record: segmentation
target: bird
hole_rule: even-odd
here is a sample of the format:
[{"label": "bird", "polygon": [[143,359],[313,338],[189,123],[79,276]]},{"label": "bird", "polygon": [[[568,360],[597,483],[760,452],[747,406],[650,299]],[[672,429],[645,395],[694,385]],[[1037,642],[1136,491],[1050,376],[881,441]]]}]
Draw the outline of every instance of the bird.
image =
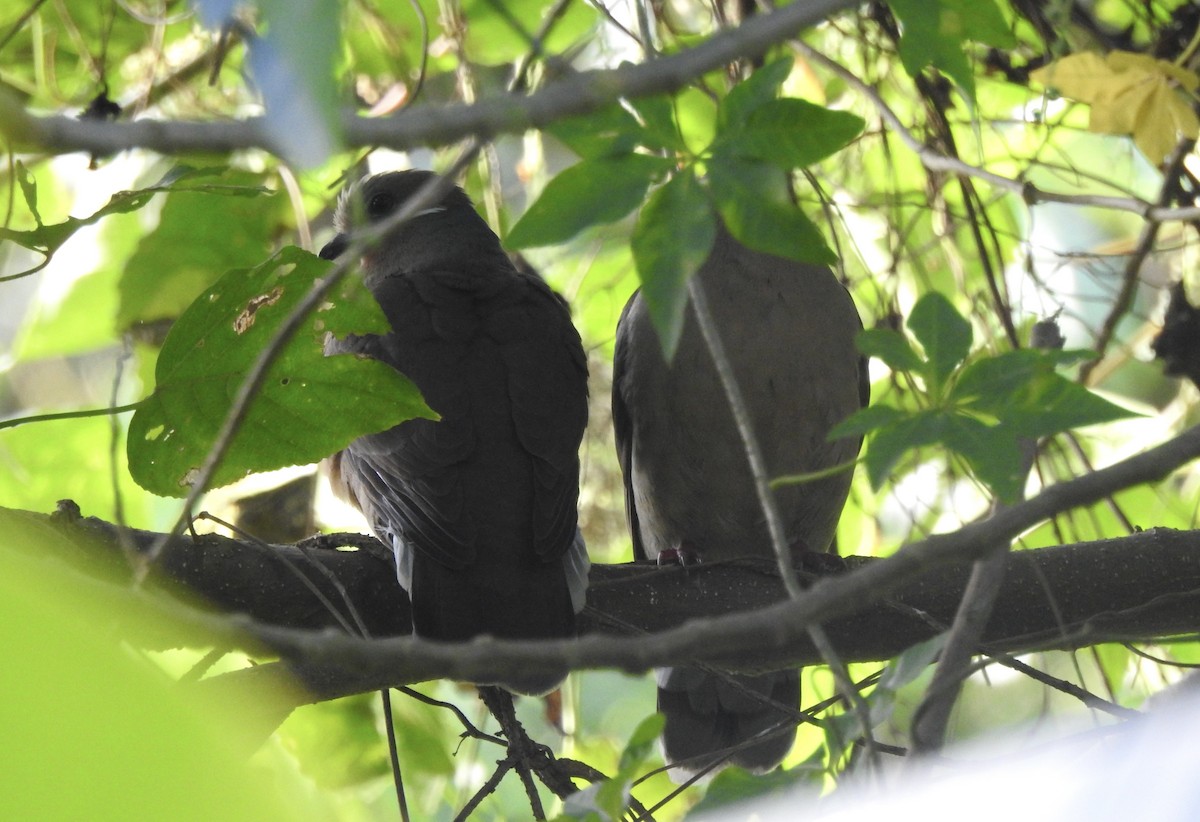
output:
[{"label": "bird", "polygon": [[[685,565],[744,557],[771,558],[775,556],[742,441],[711,356],[692,311],[688,311],[673,360],[666,361],[641,291],[635,291],[621,313],[616,333],[612,398],[614,431],[635,558]],[[861,445],[860,439],[828,439],[829,430],[869,402],[866,362],[854,345],[862,324],[852,298],[828,266],[798,262],[750,249],[735,239],[718,217],[713,247],[696,273],[744,400],[770,476],[815,472],[853,462]],[[662,745],[672,778],[707,772],[731,763],[760,774],[777,767],[794,743],[800,688],[797,669],[728,677],[693,665],[656,670],[659,710],[665,717]],[[849,470],[773,491],[792,554],[827,551],[851,485]]]},{"label": "bird", "polygon": [[[357,354],[389,364],[413,382],[439,419],[412,419],[385,431],[360,437],[326,461],[333,490],[361,511],[374,534],[394,551],[399,582],[411,598],[413,633],[422,638],[461,642],[484,634],[506,639],[571,638],[586,596],[588,556],[578,525],[579,449],[588,418],[587,362],[566,302],[530,269],[518,272],[462,188],[455,187],[363,251],[356,268],[386,316],[392,331],[327,340],[326,354]],[[431,171],[409,170],[370,175],[344,190],[334,215],[337,234],[319,253],[326,260],[346,254],[354,227],[386,220],[435,177]],[[554,689],[564,674],[515,676],[493,683],[516,693],[541,694]]]}]

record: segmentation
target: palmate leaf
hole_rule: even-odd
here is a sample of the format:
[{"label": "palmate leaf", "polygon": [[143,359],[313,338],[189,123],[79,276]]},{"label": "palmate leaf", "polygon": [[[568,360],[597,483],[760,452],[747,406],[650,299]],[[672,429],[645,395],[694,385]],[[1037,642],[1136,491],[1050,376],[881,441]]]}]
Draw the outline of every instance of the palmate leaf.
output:
[{"label": "palmate leaf", "polygon": [[1129,416],[1129,412],[1059,374],[1056,367],[1078,361],[1081,352],[1026,349],[979,357],[966,364],[972,341],[972,328],[945,297],[931,291],[912,309],[907,325],[924,350],[923,359],[902,334],[882,328],[861,333],[857,339],[861,352],[882,358],[894,371],[905,371],[925,377],[928,407],[908,411],[880,404],[858,411],[831,430],[830,438],[869,434],[865,463],[872,486],[878,489],[893,473],[900,460],[912,450],[937,444],[964,460],[975,477],[1006,503],[1018,499],[1026,479],[1019,443]]},{"label": "palmate leaf", "polygon": [[[213,444],[245,375],[282,323],[310,289],[315,279],[328,273],[329,263],[297,248],[287,247],[255,269],[230,271],[190,307],[172,328],[157,362],[155,392],[141,403],[131,422],[128,440],[129,467],[136,481],[146,489],[165,496],[183,496]],[[212,483],[219,487],[253,472],[313,462],[341,448],[360,435],[384,430],[413,417],[435,418],[409,380],[383,363],[350,355],[324,356],[325,334],[382,333],[389,329],[381,310],[358,279],[346,277],[324,307],[309,316],[273,364]]]},{"label": "palmate leaf", "polygon": [[941,387],[949,376],[966,358],[970,350],[973,337],[970,323],[960,315],[947,298],[936,292],[930,292],[919,300],[910,312],[907,325],[924,349],[927,365],[924,369],[926,376],[931,379],[930,392],[936,396],[940,395]]}]

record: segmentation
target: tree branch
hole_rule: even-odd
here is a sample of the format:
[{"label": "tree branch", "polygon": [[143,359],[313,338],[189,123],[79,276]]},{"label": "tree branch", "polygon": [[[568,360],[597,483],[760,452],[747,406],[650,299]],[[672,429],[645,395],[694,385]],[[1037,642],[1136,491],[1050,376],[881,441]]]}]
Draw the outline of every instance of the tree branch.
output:
[{"label": "tree branch", "polygon": [[[677,91],[699,76],[740,58],[754,57],[837,12],[855,5],[851,0],[807,0],[752,18],[736,28],[722,30],[697,47],[645,63],[576,73],[531,95],[499,95],[471,104],[427,105],[405,110],[390,118],[365,118],[350,115],[343,117],[343,142],[348,147],[380,146],[399,150],[450,144],[472,135],[483,138],[541,128],[561,118],[591,112],[625,97],[637,97]],[[130,123],[83,121],[65,116],[35,117],[9,96],[0,96],[0,127],[19,148],[33,147],[52,152],[87,151],[101,155],[138,147],[169,154],[193,152],[224,153],[255,147],[279,154],[273,121],[264,116],[233,122],[180,122],[141,120]]]}]

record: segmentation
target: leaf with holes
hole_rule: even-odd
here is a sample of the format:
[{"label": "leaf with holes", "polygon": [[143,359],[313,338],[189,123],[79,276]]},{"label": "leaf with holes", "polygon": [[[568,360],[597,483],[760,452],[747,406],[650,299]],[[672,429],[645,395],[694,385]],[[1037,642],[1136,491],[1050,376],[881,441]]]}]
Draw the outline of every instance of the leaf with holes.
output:
[{"label": "leaf with holes", "polygon": [[[165,496],[184,496],[214,443],[246,374],[317,279],[328,272],[330,263],[290,246],[254,269],[230,271],[191,305],[171,330],[157,362],[155,392],[141,403],[131,422],[128,441],[130,468],[135,480],[146,489]],[[211,484],[225,485],[250,473],[313,462],[340,449],[359,436],[384,430],[414,417],[435,418],[412,383],[388,365],[352,355],[324,356],[326,334],[385,333],[389,328],[380,308],[358,279],[349,277],[337,286],[329,301],[307,317],[271,366]]]}]

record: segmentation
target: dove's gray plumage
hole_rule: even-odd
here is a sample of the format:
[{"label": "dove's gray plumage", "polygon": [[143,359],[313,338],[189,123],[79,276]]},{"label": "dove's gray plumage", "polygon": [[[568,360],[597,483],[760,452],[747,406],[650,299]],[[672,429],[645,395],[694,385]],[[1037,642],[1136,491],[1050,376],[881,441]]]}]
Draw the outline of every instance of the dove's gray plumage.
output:
[{"label": "dove's gray plumage", "polygon": [[[536,275],[517,272],[462,190],[454,188],[438,202],[395,230],[363,254],[359,270],[387,316],[393,332],[330,341],[327,353],[359,353],[390,364],[413,381],[441,420],[411,420],[382,433],[359,438],[329,461],[335,487],[363,512],[375,534],[396,551],[399,578],[412,599],[414,633],[439,640],[465,640],[484,633],[506,638],[560,638],[574,634],[574,617],[583,604],[589,562],[577,525],[579,446],[587,420],[587,376],[584,352],[565,303]],[[375,175],[352,187],[337,208],[338,235],[321,253],[330,259],[343,253],[356,216],[374,223],[392,214],[433,176],[429,172],[409,171]],[[525,693],[549,690],[559,678],[535,677],[500,683]]]},{"label": "dove's gray plumage", "polygon": [[[614,365],[613,416],[635,553],[640,558],[698,554],[704,561],[775,556],[741,441],[707,347],[689,308],[676,356],[668,367],[640,292],[626,305],[618,327]],[[850,296],[827,267],[796,262],[748,250],[719,225],[714,248],[698,274],[748,408],[770,477],[816,471],[854,460],[860,444],[856,439],[827,440],[829,430],[867,402],[866,367],[853,342],[862,325]],[[796,670],[724,679],[693,667],[659,670],[659,708],[668,718],[663,739],[668,763],[688,759],[691,771],[717,760],[720,751],[792,718],[799,703],[799,679]],[[850,486],[849,470],[817,481],[777,489],[775,495],[792,551],[827,551]],[[795,730],[788,730],[734,754],[731,762],[759,771],[775,767],[790,748]],[[784,705],[785,711],[774,710],[764,700]]]}]

